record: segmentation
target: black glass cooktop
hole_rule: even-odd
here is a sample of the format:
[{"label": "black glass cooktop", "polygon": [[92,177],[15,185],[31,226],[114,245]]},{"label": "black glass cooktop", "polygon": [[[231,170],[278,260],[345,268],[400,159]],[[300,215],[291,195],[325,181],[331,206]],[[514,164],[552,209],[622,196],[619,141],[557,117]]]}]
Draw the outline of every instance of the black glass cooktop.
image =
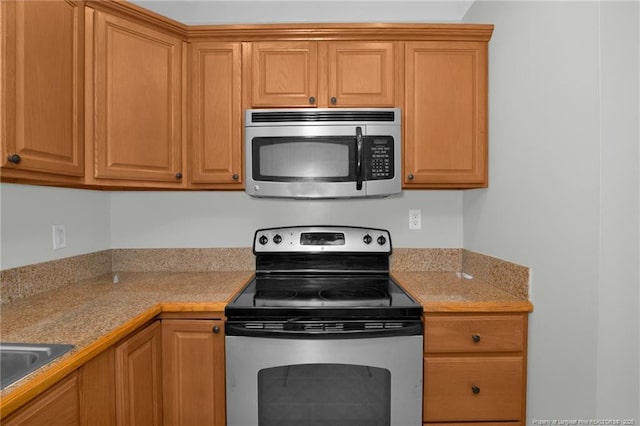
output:
[{"label": "black glass cooktop", "polygon": [[422,314],[422,307],[405,292],[386,274],[348,274],[344,275],[334,274],[264,274],[256,277],[227,307],[227,317],[264,318],[303,317],[308,318],[395,318],[418,317]]}]

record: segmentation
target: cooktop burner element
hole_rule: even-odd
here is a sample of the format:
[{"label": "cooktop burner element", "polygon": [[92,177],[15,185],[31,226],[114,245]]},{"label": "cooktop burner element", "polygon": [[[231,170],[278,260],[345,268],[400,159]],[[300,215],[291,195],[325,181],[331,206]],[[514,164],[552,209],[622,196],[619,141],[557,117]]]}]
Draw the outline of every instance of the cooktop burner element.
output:
[{"label": "cooktop burner element", "polygon": [[389,276],[389,257],[391,253],[391,239],[388,231],[377,229],[356,227],[306,226],[264,229],[256,231],[254,242],[254,253],[256,257],[256,276],[226,308],[226,314],[231,325],[235,321],[252,321],[251,326],[256,326],[255,321],[284,321],[283,329],[290,328],[292,321],[325,321],[366,320],[415,321],[421,319],[422,307],[416,302]]}]

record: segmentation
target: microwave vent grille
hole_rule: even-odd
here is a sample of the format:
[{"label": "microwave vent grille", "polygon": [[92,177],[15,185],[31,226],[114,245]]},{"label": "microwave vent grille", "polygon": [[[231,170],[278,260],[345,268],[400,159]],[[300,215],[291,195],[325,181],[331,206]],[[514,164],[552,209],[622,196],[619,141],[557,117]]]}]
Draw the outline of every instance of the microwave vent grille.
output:
[{"label": "microwave vent grille", "polygon": [[285,111],[273,111],[259,112],[255,111],[251,113],[251,120],[253,123],[282,122],[380,122],[394,122],[396,118],[394,111]]}]

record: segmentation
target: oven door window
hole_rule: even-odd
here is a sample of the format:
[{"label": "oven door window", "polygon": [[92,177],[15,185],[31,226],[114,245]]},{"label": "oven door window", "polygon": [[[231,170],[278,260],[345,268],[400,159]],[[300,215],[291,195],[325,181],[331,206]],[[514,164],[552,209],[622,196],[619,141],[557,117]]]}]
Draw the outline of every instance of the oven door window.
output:
[{"label": "oven door window", "polygon": [[391,375],[389,370],[375,367],[345,364],[300,364],[263,369],[258,372],[258,426],[390,426],[391,416],[390,406],[391,402]]},{"label": "oven door window", "polygon": [[355,137],[341,136],[316,136],[314,137],[255,137],[252,141],[253,171],[252,169],[253,179],[257,181],[281,181],[285,182],[302,181],[348,182],[356,180],[356,153],[357,149]]}]

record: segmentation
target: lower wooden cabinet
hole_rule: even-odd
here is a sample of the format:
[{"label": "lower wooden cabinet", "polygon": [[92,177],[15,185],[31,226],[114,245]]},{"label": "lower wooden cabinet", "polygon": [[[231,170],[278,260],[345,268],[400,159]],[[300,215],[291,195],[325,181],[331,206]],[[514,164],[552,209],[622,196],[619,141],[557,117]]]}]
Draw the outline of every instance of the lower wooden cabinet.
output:
[{"label": "lower wooden cabinet", "polygon": [[116,407],[116,422],[117,426],[132,425],[162,425],[162,400],[161,361],[162,357],[161,332],[160,322],[155,322],[124,341],[115,347],[115,385]]},{"label": "lower wooden cabinet", "polygon": [[2,425],[7,426],[29,425],[30,426],[71,426],[80,425],[80,411],[78,393],[78,376],[75,372],[49,389],[5,420],[2,420]]},{"label": "lower wooden cabinet", "polygon": [[524,424],[526,399],[526,369],[527,313],[511,313],[507,314],[425,314],[425,337],[423,422],[430,423],[482,422],[485,426],[497,421],[501,425]]},{"label": "lower wooden cabinet", "polygon": [[220,320],[176,320],[162,320],[163,358],[164,409],[165,425],[198,425],[225,426],[225,420],[224,322]]}]

